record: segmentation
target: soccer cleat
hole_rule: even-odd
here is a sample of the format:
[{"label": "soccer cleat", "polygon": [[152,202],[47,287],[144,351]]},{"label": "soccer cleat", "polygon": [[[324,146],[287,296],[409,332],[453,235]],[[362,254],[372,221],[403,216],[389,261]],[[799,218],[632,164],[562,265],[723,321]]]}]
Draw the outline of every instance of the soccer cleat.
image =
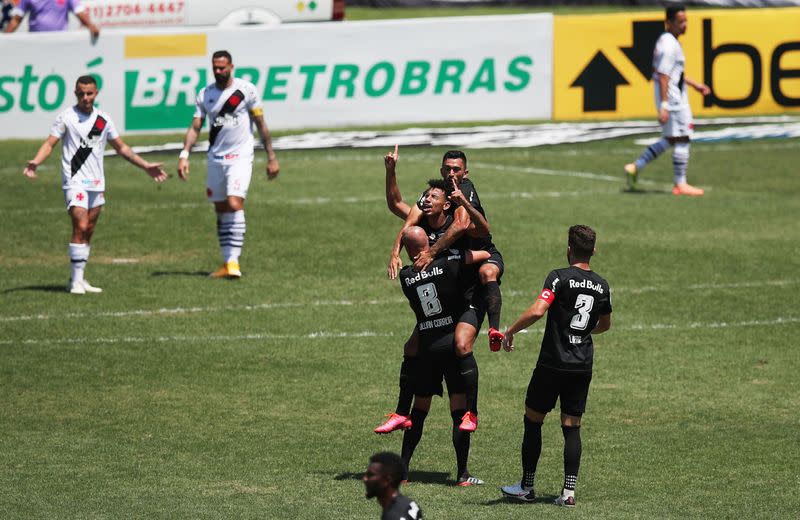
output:
[{"label": "soccer cleat", "polygon": [[559,506],[570,507],[575,507],[576,503],[574,496],[565,496],[562,494],[554,500],[554,504]]},{"label": "soccer cleat", "polygon": [[225,266],[227,270],[227,276],[231,278],[238,278],[242,276],[242,275],[238,261],[232,260],[226,262]]},{"label": "soccer cleat", "polygon": [[502,346],[502,342],[505,338],[504,334],[498,330],[493,328],[490,328],[488,333],[489,337],[489,347],[492,352],[498,352]]},{"label": "soccer cleat", "polygon": [[209,274],[210,279],[211,278],[223,278],[227,277],[228,273],[227,266],[226,264],[223,264],[220,268],[213,272]]},{"label": "soccer cleat", "polygon": [[81,295],[86,294],[86,290],[82,282],[73,282],[70,280],[67,285],[66,289],[70,294],[74,294]]},{"label": "soccer cleat", "polygon": [[462,421],[459,427],[459,431],[469,432],[473,432],[477,429],[478,419],[476,415],[470,411],[467,411],[462,417]]},{"label": "soccer cleat", "polygon": [[704,195],[704,190],[700,188],[697,188],[686,183],[678,185],[675,185],[672,190],[673,195],[699,196]]},{"label": "soccer cleat", "polygon": [[535,499],[535,494],[532,487],[527,487],[522,485],[522,481],[515,484],[501,487],[502,494],[506,497],[526,502],[533,502]]},{"label": "soccer cleat", "polygon": [[88,281],[84,279],[81,283],[86,293],[102,293],[103,289],[98,287],[92,286]]},{"label": "soccer cleat", "polygon": [[455,486],[461,487],[465,487],[479,485],[483,485],[485,481],[473,476],[469,475],[467,476],[459,478]]},{"label": "soccer cleat", "polygon": [[391,413],[386,415],[389,419],[381,425],[375,428],[373,432],[380,434],[386,434],[399,429],[406,430],[412,428],[412,422],[408,416],[404,416],[395,413]]},{"label": "soccer cleat", "polygon": [[629,190],[635,190],[638,178],[638,171],[635,163],[627,163],[623,168],[626,174],[626,183]]}]

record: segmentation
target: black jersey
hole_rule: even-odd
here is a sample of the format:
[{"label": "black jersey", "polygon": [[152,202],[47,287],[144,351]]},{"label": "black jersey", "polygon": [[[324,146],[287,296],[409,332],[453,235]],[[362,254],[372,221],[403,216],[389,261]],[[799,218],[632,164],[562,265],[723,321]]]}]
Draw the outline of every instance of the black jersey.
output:
[{"label": "black jersey", "polygon": [[398,494],[394,499],[383,511],[381,516],[381,520],[423,520],[423,514],[417,503],[404,495]]},{"label": "black jersey", "polygon": [[537,365],[557,370],[579,372],[588,372],[592,371],[593,353],[593,342],[591,334],[600,316],[612,313],[610,289],[607,281],[594,272],[572,266],[551,271],[545,281],[544,286],[539,298],[549,303],[546,326]]},{"label": "black jersey", "polygon": [[[443,236],[452,224],[454,219],[452,210],[449,212],[445,213],[446,216],[444,224],[438,228],[434,228],[430,224],[425,216],[421,219],[420,226],[426,233],[428,237],[429,246],[431,246]],[[450,250],[457,251],[465,250],[470,248],[470,239],[465,235],[463,235],[448,247]]]},{"label": "black jersey", "polygon": [[433,260],[425,270],[416,273],[411,266],[404,267],[399,274],[402,290],[416,316],[420,339],[420,344],[423,348],[433,352],[448,352],[452,347],[455,328],[459,319],[468,306],[468,301],[464,294],[464,289],[462,285],[463,257],[460,253],[440,256]]}]

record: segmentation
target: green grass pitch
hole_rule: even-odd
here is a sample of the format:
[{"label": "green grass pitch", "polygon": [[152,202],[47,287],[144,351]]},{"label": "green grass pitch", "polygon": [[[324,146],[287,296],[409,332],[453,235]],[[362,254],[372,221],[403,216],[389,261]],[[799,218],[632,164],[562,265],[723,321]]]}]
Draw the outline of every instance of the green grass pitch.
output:
[{"label": "green grass pitch", "polygon": [[[83,296],[67,295],[69,221],[63,210],[56,151],[33,183],[20,174],[39,142],[0,142],[3,227],[0,255],[0,518],[271,518],[378,518],[378,504],[365,500],[360,475],[373,451],[400,449],[401,433],[378,437],[371,431],[394,406],[401,348],[414,322],[397,284],[386,280],[385,264],[400,221],[387,212],[383,195],[383,149],[278,152],[283,171],[276,182],[265,181],[263,153],[258,156],[247,206],[248,229],[240,281],[209,280],[205,275],[219,264],[213,212],[204,197],[204,156],[194,153],[189,182],[173,177],[161,187],[119,158],[106,159],[107,203],[95,235],[86,277],[106,292]],[[516,504],[501,499],[498,487],[518,480],[524,392],[537,356],[543,322],[518,339],[515,353],[490,353],[483,332],[475,347],[481,373],[480,428],[473,437],[470,468],[487,485],[464,489],[452,486],[455,468],[446,402],[436,398],[404,492],[416,498],[430,519],[599,518],[790,518],[800,512],[799,361],[797,338],[800,333],[800,180],[796,139],[693,145],[689,181],[709,189],[702,199],[671,196],[671,161],[666,155],[642,172],[642,193],[626,193],[620,167],[642,151],[630,138],[606,142],[530,149],[467,150],[470,170],[505,262],[503,322],[506,326],[529,304],[551,268],[564,266],[568,225],[586,223],[598,231],[598,252],[592,264],[614,288],[613,328],[596,339],[595,371],[583,428],[583,454],[575,510],[564,511],[546,503]],[[399,182],[406,199],[413,198],[436,172],[444,148],[400,148]],[[536,491],[545,497],[557,494],[562,482],[562,439],[556,415],[546,421]],[[177,157],[156,154],[173,173]]]}]

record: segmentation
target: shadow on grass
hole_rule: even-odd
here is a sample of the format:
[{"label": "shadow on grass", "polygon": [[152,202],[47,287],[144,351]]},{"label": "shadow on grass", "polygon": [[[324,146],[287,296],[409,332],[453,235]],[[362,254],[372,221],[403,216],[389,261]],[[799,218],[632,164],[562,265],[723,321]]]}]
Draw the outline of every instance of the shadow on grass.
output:
[{"label": "shadow on grass", "polygon": [[502,504],[517,504],[521,505],[536,504],[554,505],[554,500],[559,497],[556,495],[547,494],[547,495],[536,496],[535,501],[527,502],[504,496],[499,497],[499,498],[483,502],[483,505],[488,506],[492,506]]},{"label": "shadow on grass", "polygon": [[[451,479],[449,473],[443,472],[421,471],[411,471],[408,476],[408,480],[410,484],[417,483],[451,485],[455,485],[455,480]],[[348,472],[342,473],[335,476],[333,480],[361,480],[365,472],[356,472],[358,473]]]},{"label": "shadow on grass", "polygon": [[150,274],[152,277],[171,276],[191,276],[208,277],[211,273],[208,271],[156,271]]},{"label": "shadow on grass", "polygon": [[629,195],[672,195],[671,191],[665,191],[662,189],[656,189],[658,188],[650,189],[636,188],[634,189],[624,188],[620,191],[624,194]]},{"label": "shadow on grass", "polygon": [[23,291],[50,292],[66,292],[65,288],[67,284],[61,284],[59,285],[38,285],[17,287],[4,290],[3,292],[4,294]]}]

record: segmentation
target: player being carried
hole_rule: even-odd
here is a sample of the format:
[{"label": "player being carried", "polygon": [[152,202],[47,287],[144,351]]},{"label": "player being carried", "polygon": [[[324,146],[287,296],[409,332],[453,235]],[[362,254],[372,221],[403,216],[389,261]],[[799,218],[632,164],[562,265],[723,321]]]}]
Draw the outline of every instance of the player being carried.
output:
[{"label": "player being carried", "polygon": [[63,139],[62,150],[62,187],[68,212],[72,222],[72,232],[68,250],[71,266],[71,275],[66,289],[72,294],[100,293],[102,289],[91,285],[83,276],[90,254],[91,240],[105,201],[104,151],[107,141],[118,154],[134,165],[142,169],[157,182],[163,182],[167,177],[160,163],[150,163],[139,156],[121,139],[111,118],[107,113],[95,107],[95,100],[99,92],[96,81],[92,76],[84,75],[77,79],[75,89],[77,103],[59,114],[51,129],[49,137],[42,144],[34,158],[28,162],[22,174],[30,178],[36,178],[37,167],[46,160],[59,140]]},{"label": "player being carried", "polygon": [[[471,394],[474,388],[474,399],[469,399],[468,413],[464,416],[461,427],[466,431],[474,431],[477,427],[477,402],[478,368],[473,355],[473,345],[485,314],[489,313],[490,329],[490,347],[492,351],[499,351],[503,335],[499,330],[501,300],[499,281],[504,269],[502,257],[492,242],[484,212],[473,184],[467,177],[466,156],[462,151],[452,150],[444,154],[440,171],[442,177],[450,182],[453,189],[450,200],[458,206],[451,208],[452,217],[441,231],[431,237],[433,241],[430,249],[420,253],[415,259],[414,268],[417,272],[430,263],[435,256],[455,246],[465,249],[482,250],[489,252],[489,258],[481,262],[473,276],[473,280],[480,280],[480,284],[472,283],[468,291],[472,304],[477,309],[473,319],[459,322],[455,335],[455,346],[462,372],[471,374],[467,383]],[[399,238],[407,227],[421,224],[427,218],[423,211],[427,190],[413,207],[404,202],[396,182],[396,167],[399,155],[397,145],[394,151],[384,157],[386,173],[386,200],[390,211],[405,221],[395,242],[388,268],[389,277],[393,279],[402,263],[399,258],[400,246]],[[404,356],[400,373],[400,388],[397,408],[384,424],[375,429],[376,433],[387,433],[410,425],[409,411],[413,394],[413,381],[409,374],[413,373],[418,347],[418,332],[415,328],[404,347]],[[474,218],[469,212],[474,210],[482,218],[483,226],[476,227]]]}]

